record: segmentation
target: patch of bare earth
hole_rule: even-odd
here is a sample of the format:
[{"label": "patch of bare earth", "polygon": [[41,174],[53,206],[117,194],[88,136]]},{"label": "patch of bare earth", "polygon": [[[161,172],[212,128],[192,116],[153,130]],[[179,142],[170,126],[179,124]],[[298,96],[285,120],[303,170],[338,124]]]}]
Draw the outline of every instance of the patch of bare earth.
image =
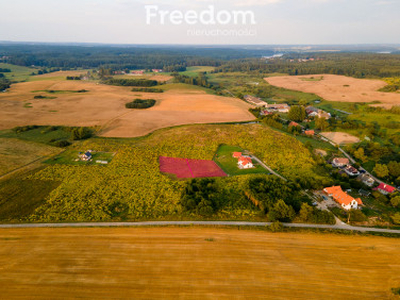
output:
[{"label": "patch of bare earth", "polygon": [[[196,123],[214,123],[244,121],[255,119],[248,111],[249,105],[237,99],[210,95],[200,91],[172,89],[162,94],[131,92],[131,87],[121,87],[97,84],[92,82],[78,81],[45,80],[15,84],[5,93],[0,93],[0,129],[9,129],[17,126],[32,125],[98,126],[102,127],[102,135],[109,137],[135,137],[145,135],[155,130],[166,127]],[[145,99],[156,99],[157,103],[154,107],[144,110],[125,109],[125,104],[139,97]],[[77,91],[83,89],[89,91],[84,93],[69,92],[49,94],[41,90],[48,90]],[[55,99],[34,99],[35,95],[58,97]],[[29,108],[24,104],[31,103]]]},{"label": "patch of bare earth", "polygon": [[[370,103],[376,101],[382,102],[379,104],[374,104],[374,106],[381,106],[386,108],[390,108],[395,105],[400,105],[400,94],[383,92],[377,91],[388,84],[381,80],[359,79],[343,76],[327,74],[323,74],[321,75],[289,76],[281,76],[265,78],[265,79],[269,84],[287,89],[296,90],[308,93],[313,93],[329,101],[346,102],[353,102]],[[322,80],[314,81],[303,79],[309,79],[312,77],[319,78],[323,76]]]},{"label": "patch of bare earth", "polygon": [[351,135],[347,133],[339,132],[322,132],[321,135],[331,140],[337,144],[341,145],[357,143],[361,141],[360,140],[358,137]]}]

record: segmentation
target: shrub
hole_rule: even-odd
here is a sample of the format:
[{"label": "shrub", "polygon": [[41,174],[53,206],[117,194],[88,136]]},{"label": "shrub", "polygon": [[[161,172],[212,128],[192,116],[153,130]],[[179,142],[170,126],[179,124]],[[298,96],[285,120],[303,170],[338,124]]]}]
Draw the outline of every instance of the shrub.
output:
[{"label": "shrub", "polygon": [[136,99],[133,101],[125,104],[125,107],[131,109],[144,109],[149,108],[155,105],[156,101],[157,100],[151,99],[146,99],[144,100],[140,99]]},{"label": "shrub", "polygon": [[54,144],[54,146],[59,147],[67,147],[72,144],[69,141],[65,140],[58,140],[60,141],[55,141]]},{"label": "shrub", "polygon": [[280,232],[284,230],[284,227],[282,223],[278,221],[274,222],[268,227],[272,232]]}]

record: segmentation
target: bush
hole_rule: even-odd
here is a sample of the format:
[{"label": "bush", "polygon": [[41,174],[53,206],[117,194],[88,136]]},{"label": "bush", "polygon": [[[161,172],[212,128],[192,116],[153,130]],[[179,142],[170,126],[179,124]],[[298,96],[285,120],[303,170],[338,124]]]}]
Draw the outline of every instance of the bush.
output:
[{"label": "bush", "polygon": [[54,146],[59,147],[67,147],[72,144],[69,141],[65,140],[58,140],[60,141],[55,141],[54,144]]},{"label": "bush", "polygon": [[78,127],[76,128],[72,128],[71,132],[71,136],[72,140],[81,140],[90,138],[93,134],[93,131],[90,129],[86,127]]},{"label": "bush", "polygon": [[149,108],[155,105],[156,101],[157,100],[152,99],[148,99],[144,100],[140,99],[136,99],[133,101],[125,104],[125,107],[131,109],[144,109]]},{"label": "bush", "polygon": [[280,232],[284,230],[284,227],[282,223],[278,221],[274,222],[268,227],[272,232]]}]

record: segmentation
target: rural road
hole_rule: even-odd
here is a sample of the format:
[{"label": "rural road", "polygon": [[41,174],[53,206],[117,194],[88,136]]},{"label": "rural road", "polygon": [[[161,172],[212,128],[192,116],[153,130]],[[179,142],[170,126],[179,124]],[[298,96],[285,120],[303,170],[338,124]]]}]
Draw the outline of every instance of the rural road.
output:
[{"label": "rural road", "polygon": [[[189,226],[193,225],[208,226],[217,226],[262,227],[270,225],[272,224],[269,222],[258,222],[236,221],[148,221],[144,222],[91,222],[69,223],[36,223],[14,224],[0,224],[0,229],[19,228],[63,228],[86,227],[135,227],[158,226]],[[345,230],[364,232],[372,232],[391,233],[400,234],[400,230],[352,226],[345,224],[328,225],[312,224],[290,223],[283,223],[283,226],[293,228],[315,228],[322,229]]]}]

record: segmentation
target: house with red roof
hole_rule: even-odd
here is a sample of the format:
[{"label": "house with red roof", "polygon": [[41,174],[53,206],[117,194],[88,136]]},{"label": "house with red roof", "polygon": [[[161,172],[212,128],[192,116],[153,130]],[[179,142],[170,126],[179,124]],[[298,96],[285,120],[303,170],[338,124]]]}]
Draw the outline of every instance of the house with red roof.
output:
[{"label": "house with red roof", "polygon": [[237,159],[241,157],[242,157],[242,153],[240,152],[233,152],[232,158],[233,156],[233,158],[237,158]]},{"label": "house with red roof", "polygon": [[383,194],[383,195],[387,195],[392,193],[395,192],[396,189],[393,187],[384,183],[382,183],[377,187],[373,189],[376,190]]},{"label": "house with red roof", "polygon": [[291,123],[290,121],[289,127],[294,126],[295,127],[299,126],[299,124],[293,121]]},{"label": "house with red roof", "polygon": [[241,169],[246,169],[253,168],[254,166],[250,157],[245,157],[243,156],[238,159],[238,167]]},{"label": "house with red roof", "polygon": [[344,210],[357,209],[364,204],[360,198],[355,199],[342,190],[341,186],[333,186],[331,187],[326,188],[322,191],[328,196],[333,198],[332,199],[340,205]]},{"label": "house with red roof", "polygon": [[313,130],[306,130],[304,133],[309,136],[314,136],[315,135],[315,131]]}]

